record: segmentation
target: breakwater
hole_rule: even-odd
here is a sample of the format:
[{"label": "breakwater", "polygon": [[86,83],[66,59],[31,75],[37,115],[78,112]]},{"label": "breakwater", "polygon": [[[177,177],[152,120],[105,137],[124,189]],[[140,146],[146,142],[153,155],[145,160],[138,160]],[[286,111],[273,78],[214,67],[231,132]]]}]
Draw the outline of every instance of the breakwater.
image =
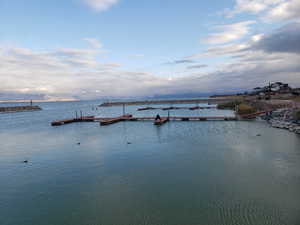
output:
[{"label": "breakwater", "polygon": [[0,113],[7,113],[16,112],[31,111],[40,110],[42,109],[38,106],[13,106],[11,107],[0,107]]},{"label": "breakwater", "polygon": [[234,99],[224,98],[208,98],[206,99],[185,99],[169,100],[171,99],[165,100],[153,100],[133,101],[123,101],[109,102],[105,102],[100,105],[102,107],[114,106],[127,105],[142,105],[161,104],[195,104],[202,103],[217,104],[229,102],[234,101]]}]

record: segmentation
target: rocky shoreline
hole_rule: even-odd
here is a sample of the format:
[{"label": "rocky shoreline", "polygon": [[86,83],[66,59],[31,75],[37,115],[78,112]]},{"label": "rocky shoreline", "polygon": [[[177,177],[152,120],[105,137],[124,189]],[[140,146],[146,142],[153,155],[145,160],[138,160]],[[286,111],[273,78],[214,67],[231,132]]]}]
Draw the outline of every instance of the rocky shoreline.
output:
[{"label": "rocky shoreline", "polygon": [[267,120],[270,125],[275,128],[286,129],[297,134],[300,134],[300,121],[295,119],[294,113],[295,115],[295,110],[290,108],[283,108],[274,111],[269,115],[261,117],[263,118],[261,119]]}]

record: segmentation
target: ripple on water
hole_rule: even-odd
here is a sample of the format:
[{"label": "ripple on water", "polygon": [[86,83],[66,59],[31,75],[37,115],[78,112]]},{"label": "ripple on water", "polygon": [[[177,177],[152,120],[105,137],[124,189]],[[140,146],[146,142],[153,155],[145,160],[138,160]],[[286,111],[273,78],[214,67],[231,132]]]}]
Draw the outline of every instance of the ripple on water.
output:
[{"label": "ripple on water", "polygon": [[236,201],[218,201],[210,204],[210,211],[216,211],[217,213],[216,217],[218,218],[214,224],[231,225],[241,225],[239,224],[248,225],[257,225],[255,224],[264,225],[281,225],[288,224],[284,220],[284,215],[276,208],[270,205],[264,205],[259,203],[259,201],[250,201],[246,202]]}]

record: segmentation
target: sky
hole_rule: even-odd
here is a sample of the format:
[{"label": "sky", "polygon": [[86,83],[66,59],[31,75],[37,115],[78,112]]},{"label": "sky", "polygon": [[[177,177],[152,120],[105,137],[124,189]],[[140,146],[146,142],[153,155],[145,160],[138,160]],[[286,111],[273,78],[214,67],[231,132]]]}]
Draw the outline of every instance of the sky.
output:
[{"label": "sky", "polygon": [[280,81],[288,83],[293,87],[300,87],[300,0],[213,0],[207,1],[189,0],[28,0],[0,0],[0,100],[11,99],[89,99],[194,94],[223,93],[247,90],[273,82]]}]

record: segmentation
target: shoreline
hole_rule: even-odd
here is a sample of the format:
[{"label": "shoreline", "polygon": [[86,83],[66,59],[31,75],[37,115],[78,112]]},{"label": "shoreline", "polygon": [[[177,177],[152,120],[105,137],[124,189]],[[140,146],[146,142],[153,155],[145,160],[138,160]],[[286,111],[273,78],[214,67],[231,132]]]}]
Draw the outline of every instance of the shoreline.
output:
[{"label": "shoreline", "polygon": [[232,98],[208,98],[206,99],[180,99],[168,100],[151,100],[131,101],[123,101],[109,102],[105,102],[99,105],[101,106],[99,107],[121,106],[124,105],[147,105],[166,104],[196,104],[201,103],[216,104],[228,102],[236,100]]}]

